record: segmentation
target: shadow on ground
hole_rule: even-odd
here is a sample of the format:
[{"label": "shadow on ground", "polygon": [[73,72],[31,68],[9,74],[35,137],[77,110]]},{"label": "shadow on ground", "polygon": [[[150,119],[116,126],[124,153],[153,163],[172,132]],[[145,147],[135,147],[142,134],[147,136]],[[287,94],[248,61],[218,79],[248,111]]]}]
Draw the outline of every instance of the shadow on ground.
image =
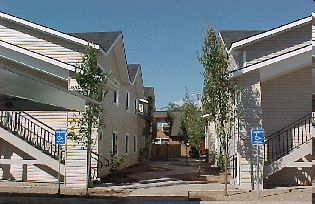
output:
[{"label": "shadow on ground", "polygon": [[187,162],[186,158],[178,158],[164,161],[152,161],[148,163],[139,163],[117,171],[113,173],[102,179],[102,183],[112,183],[119,184],[140,182],[141,180],[145,180],[163,178],[168,178],[180,180],[185,181],[201,181],[209,183],[216,182],[222,183],[224,174],[216,167],[212,167],[204,161],[200,161],[200,173],[199,171],[198,160],[190,158]]}]

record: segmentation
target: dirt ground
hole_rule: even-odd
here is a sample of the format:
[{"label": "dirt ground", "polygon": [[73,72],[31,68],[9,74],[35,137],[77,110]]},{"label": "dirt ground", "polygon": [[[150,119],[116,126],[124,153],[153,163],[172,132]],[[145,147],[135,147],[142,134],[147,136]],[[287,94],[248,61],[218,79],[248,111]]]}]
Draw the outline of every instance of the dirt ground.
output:
[{"label": "dirt ground", "polygon": [[[300,187],[269,189],[260,191],[260,197],[258,198],[256,191],[233,190],[228,192],[228,196],[224,196],[223,190],[215,191],[206,191],[204,190],[190,191],[188,196],[190,200],[197,200],[204,201],[208,200],[216,201],[214,200],[229,201],[235,200],[242,201],[306,201],[312,202],[312,188],[301,186]],[[224,184],[224,173],[220,171],[217,167],[212,167],[202,161],[201,165],[200,172],[196,171],[189,173],[181,173],[173,174],[170,168],[152,166],[142,163],[131,166],[115,173],[103,180],[106,183],[129,183],[140,182],[140,179],[135,179],[133,175],[150,172],[165,172],[165,177],[174,178],[193,183],[197,182],[200,183],[217,183]],[[182,167],[194,167],[198,170],[198,162],[191,162],[187,164],[183,163],[177,164],[173,162],[173,166]],[[116,193],[115,195],[122,196],[128,196],[129,192],[127,191],[121,191],[120,195]]]},{"label": "dirt ground", "polygon": [[[95,187],[100,187],[104,186],[106,188],[90,188],[89,190],[88,197],[125,197],[132,196],[133,191],[138,191],[135,189],[122,188],[112,189],[105,184],[111,183],[114,184],[140,183],[144,175],[152,175],[153,177],[157,175],[162,175],[166,177],[179,179],[186,182],[188,184],[203,184],[219,186],[218,190],[199,190],[199,188],[193,190],[188,187],[185,188],[185,185],[153,187],[151,193],[158,190],[162,193],[158,196],[163,196],[165,192],[173,190],[177,188],[181,189],[180,194],[191,200],[233,201],[255,201],[257,204],[260,201],[306,201],[311,203],[312,199],[312,188],[303,186],[271,189],[263,190],[260,193],[260,198],[257,197],[257,192],[253,191],[245,191],[241,189],[234,188],[233,190],[229,190],[228,196],[224,196],[222,185],[224,182],[224,174],[215,167],[211,167],[205,163],[201,163],[200,175],[198,171],[198,163],[194,161],[188,163],[175,161],[168,161],[170,162],[152,163],[148,165],[145,163],[140,163],[121,170],[110,176],[104,179],[104,183],[95,184]],[[0,182],[0,195],[22,195],[45,196],[55,196],[57,191],[55,183],[54,185],[44,183],[36,183],[28,184],[28,182],[14,182],[10,181],[5,183]],[[61,188],[61,194],[67,196],[85,197],[85,189],[79,189]],[[137,189],[142,191],[143,189]]]},{"label": "dirt ground", "polygon": [[[114,183],[118,184],[125,183],[132,183],[141,181],[140,179],[136,179],[133,175],[137,174],[141,174],[141,172],[165,172],[165,176],[167,177],[179,179],[185,181],[201,181],[209,183],[214,182],[224,182],[224,174],[216,167],[212,167],[205,163],[206,162],[201,162],[200,169],[200,174],[198,171],[198,162],[189,162],[188,164],[184,164],[180,163],[178,164],[174,163],[173,166],[182,167],[195,167],[197,171],[193,172],[180,174],[182,173],[172,174],[171,168],[160,167],[149,165],[146,163],[139,163],[128,167],[118,171],[102,179],[104,183]],[[211,178],[208,176],[211,175]]]}]

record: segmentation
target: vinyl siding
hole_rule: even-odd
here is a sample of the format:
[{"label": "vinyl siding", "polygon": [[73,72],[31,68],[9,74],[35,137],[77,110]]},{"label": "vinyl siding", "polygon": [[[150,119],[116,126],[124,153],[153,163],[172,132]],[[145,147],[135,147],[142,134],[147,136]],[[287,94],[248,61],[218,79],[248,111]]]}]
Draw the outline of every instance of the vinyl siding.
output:
[{"label": "vinyl siding", "polygon": [[311,67],[306,67],[265,82],[262,82],[262,104],[263,122],[263,126],[265,130],[265,135],[267,137],[297,120],[311,113],[312,101],[312,71]]},{"label": "vinyl siding", "polygon": [[[136,114],[134,107],[135,99],[144,98],[143,93],[143,88],[129,83],[126,61],[122,39],[119,39],[113,50],[105,54],[97,50],[99,66],[107,72],[111,72],[110,79],[119,81],[120,87],[120,91],[119,106],[115,105],[113,101],[113,90],[109,90],[103,101],[104,113],[103,135],[101,140],[99,140],[97,130],[94,130],[93,139],[93,150],[109,160],[110,158],[112,132],[116,131],[118,135],[118,156],[125,155],[125,135],[129,134],[129,158],[123,163],[122,167],[128,166],[138,162],[138,151],[143,148],[145,144],[145,140],[142,135],[142,131],[144,123],[143,116]],[[81,58],[80,52],[84,52],[84,47],[49,34],[37,31],[28,27],[0,19],[0,25],[2,25],[2,35],[0,29],[0,36],[4,37],[11,43],[41,54],[58,60],[68,64],[75,65]],[[85,187],[86,161],[86,146],[68,139],[66,147],[66,185],[69,187]],[[72,127],[71,121],[74,116],[75,112],[34,112],[28,112],[41,121],[54,129],[68,129]],[[103,167],[96,173],[100,177],[105,176],[109,171],[109,167]],[[126,92],[130,92],[130,111],[125,111],[126,97]],[[137,136],[137,152],[133,151],[133,136]],[[139,73],[134,84],[142,84],[142,79]],[[97,162],[92,159],[92,167],[97,167]],[[6,34],[10,32],[14,33],[14,37]],[[70,80],[69,90],[73,81]],[[46,179],[52,179],[49,174]],[[30,170],[34,167],[29,167]],[[21,175],[16,176],[21,178]],[[18,39],[20,35],[21,39]]]},{"label": "vinyl siding", "polygon": [[256,59],[267,55],[284,49],[310,40],[311,39],[311,35],[310,31],[311,29],[311,25],[310,23],[300,27],[292,29],[292,30],[269,37],[255,43],[253,43],[241,49],[246,51],[246,61],[248,62],[254,59]]},{"label": "vinyl siding", "polygon": [[237,86],[243,90],[241,93],[240,100],[238,106],[239,114],[239,125],[238,123],[239,130],[237,134],[240,142],[239,147],[239,151],[242,157],[246,157],[250,161],[253,157],[253,152],[255,151],[252,145],[251,146],[250,133],[251,129],[262,128],[262,123],[261,119],[262,117],[262,113],[260,105],[261,103],[261,86],[259,80],[259,76],[258,70],[254,71],[243,75],[238,79]]}]

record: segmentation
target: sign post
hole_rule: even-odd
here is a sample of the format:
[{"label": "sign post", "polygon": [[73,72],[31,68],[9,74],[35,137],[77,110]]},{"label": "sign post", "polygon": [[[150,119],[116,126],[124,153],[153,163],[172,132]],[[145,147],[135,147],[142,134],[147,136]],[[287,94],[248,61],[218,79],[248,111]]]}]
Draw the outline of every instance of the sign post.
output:
[{"label": "sign post", "polygon": [[257,197],[260,197],[260,193],[259,184],[260,181],[259,176],[259,145],[263,145],[264,143],[264,130],[262,129],[252,129],[251,132],[251,143],[252,145],[256,145],[257,151],[257,163],[256,167],[257,177]]},{"label": "sign post", "polygon": [[66,140],[66,130],[55,130],[55,145],[58,145],[58,158],[59,162],[58,167],[58,195],[60,195],[60,170],[61,158],[61,154],[62,148],[61,150],[60,145],[64,145]]}]

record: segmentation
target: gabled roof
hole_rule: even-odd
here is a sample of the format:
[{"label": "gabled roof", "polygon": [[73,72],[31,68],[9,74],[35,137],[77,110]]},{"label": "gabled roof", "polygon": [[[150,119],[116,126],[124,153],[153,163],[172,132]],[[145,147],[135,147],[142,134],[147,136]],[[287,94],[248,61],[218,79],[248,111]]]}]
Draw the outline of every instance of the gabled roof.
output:
[{"label": "gabled roof", "polygon": [[69,33],[69,35],[71,35],[81,39],[85,40],[94,44],[97,44],[101,46],[105,52],[109,51],[110,49],[115,43],[117,39],[123,33],[120,31],[116,32],[95,32],[77,33]]},{"label": "gabled roof", "polygon": [[[250,43],[252,43],[258,40],[260,40],[266,37],[268,37],[275,34],[286,31],[299,26],[303,25],[312,21],[312,17],[310,16],[292,22],[269,30],[264,32],[259,33],[251,36],[248,36],[235,42],[232,42],[232,43],[229,47],[228,53],[229,51],[230,53],[233,49],[241,47]],[[226,41],[225,39],[222,40]]]},{"label": "gabled roof", "polygon": [[135,79],[137,75],[137,74],[141,68],[140,64],[128,64],[127,67],[129,78],[130,82],[133,83],[134,83]]},{"label": "gabled roof", "polygon": [[150,93],[152,93],[154,97],[154,87],[143,87],[144,89],[144,95],[146,99],[149,97]]},{"label": "gabled roof", "polygon": [[238,42],[239,41],[250,37],[261,33],[266,32],[263,30],[222,30],[221,32],[220,30],[220,35],[223,42],[228,50],[229,50],[231,46],[234,42]]},{"label": "gabled roof", "polygon": [[[22,19],[0,11],[0,18],[2,18],[12,22],[24,25],[40,31],[46,33],[48,33],[55,36],[83,45],[88,45],[88,42],[82,39],[77,38],[73,36],[69,35],[45,26],[37,24],[27,20]],[[96,47],[94,48],[99,49],[99,46],[97,45],[94,46]]]}]

